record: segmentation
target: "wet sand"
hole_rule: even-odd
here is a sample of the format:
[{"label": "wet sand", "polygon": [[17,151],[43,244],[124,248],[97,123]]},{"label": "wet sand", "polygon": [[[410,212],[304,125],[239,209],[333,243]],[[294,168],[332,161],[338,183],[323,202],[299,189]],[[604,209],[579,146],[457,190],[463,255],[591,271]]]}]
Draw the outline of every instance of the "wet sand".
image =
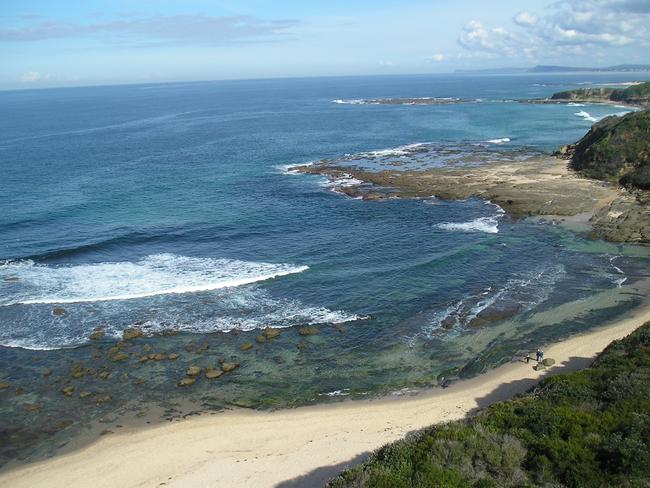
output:
[{"label": "wet sand", "polygon": [[379,400],[353,401],[270,412],[238,410],[186,419],[175,423],[128,430],[102,438],[82,449],[44,461],[0,473],[0,485],[10,487],[84,487],[90,484],[96,487],[215,486],[273,487],[319,486],[349,464],[360,462],[369,452],[410,432],[433,424],[461,418],[473,410],[510,397],[529,388],[546,375],[572,371],[586,367],[611,341],[622,338],[650,319],[650,307],[646,306],[632,312],[625,318],[609,325],[545,347],[545,356],[556,360],[556,366],[538,372],[520,358],[475,378],[455,383],[445,389],[430,389],[413,396],[389,397]]}]

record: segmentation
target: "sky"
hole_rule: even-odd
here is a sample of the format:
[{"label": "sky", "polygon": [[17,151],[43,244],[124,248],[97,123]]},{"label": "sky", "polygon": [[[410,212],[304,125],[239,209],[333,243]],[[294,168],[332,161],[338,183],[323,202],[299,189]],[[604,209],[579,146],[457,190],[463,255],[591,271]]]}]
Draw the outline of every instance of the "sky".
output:
[{"label": "sky", "polygon": [[578,66],[605,66],[625,63],[650,64],[650,0],[424,0],[331,0],[325,1],[269,0],[0,0],[0,90],[60,86],[254,78],[425,73],[448,73],[460,69],[480,69],[506,67],[525,67],[543,64]]}]

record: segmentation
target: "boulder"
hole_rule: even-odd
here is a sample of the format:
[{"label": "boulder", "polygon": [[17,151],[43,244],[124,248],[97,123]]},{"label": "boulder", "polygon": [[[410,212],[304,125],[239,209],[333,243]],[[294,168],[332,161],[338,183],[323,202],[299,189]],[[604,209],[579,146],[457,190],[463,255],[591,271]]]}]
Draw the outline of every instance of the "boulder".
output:
[{"label": "boulder", "polygon": [[62,316],[66,314],[66,310],[63,308],[57,307],[52,310],[52,314],[55,316]]},{"label": "boulder", "polygon": [[239,367],[239,364],[235,363],[227,362],[223,362],[225,363],[222,363],[221,367],[224,373],[232,372],[233,371]]},{"label": "boulder", "polygon": [[206,373],[206,378],[210,379],[214,379],[218,378],[223,375],[224,372],[220,369],[214,368],[207,368]]},{"label": "boulder", "polygon": [[93,330],[89,336],[89,339],[97,341],[102,339],[105,335],[105,331],[100,328],[96,328],[98,329]]},{"label": "boulder", "polygon": [[311,326],[304,326],[299,329],[298,332],[300,336],[305,336],[314,335],[319,333],[319,329],[315,327]]},{"label": "boulder", "polygon": [[166,355],[163,353],[154,353],[156,354],[151,354],[148,356],[150,360],[159,361],[166,359]]},{"label": "boulder", "polygon": [[194,377],[188,377],[181,379],[178,384],[178,386],[183,387],[191,386],[192,385],[196,382],[196,378]]},{"label": "boulder", "polygon": [[275,338],[277,338],[280,334],[280,330],[276,328],[273,328],[267,327],[262,333],[264,337],[268,340]]},{"label": "boulder", "polygon": [[252,343],[250,342],[245,342],[240,346],[240,350],[243,351],[247,351],[253,348],[254,347]]},{"label": "boulder", "polygon": [[172,353],[168,355],[168,359],[171,360],[175,360],[180,356],[176,353]]},{"label": "boulder", "polygon": [[543,365],[549,367],[554,365],[555,364],[555,360],[551,358],[547,358],[542,361],[542,363]]},{"label": "boulder", "polygon": [[191,366],[187,369],[186,374],[189,377],[195,377],[199,375],[201,373],[202,369],[201,367],[195,366]]},{"label": "boulder", "polygon": [[544,363],[540,362],[541,363],[537,363],[533,368],[535,371],[539,371],[545,369],[546,367],[546,365]]},{"label": "boulder", "polygon": [[125,341],[132,340],[136,338],[141,337],[144,335],[142,330],[135,328],[128,328],[123,331],[123,340]]},{"label": "boulder", "polygon": [[62,393],[67,396],[71,396],[73,394],[75,387],[73,386],[68,386],[62,389]]}]

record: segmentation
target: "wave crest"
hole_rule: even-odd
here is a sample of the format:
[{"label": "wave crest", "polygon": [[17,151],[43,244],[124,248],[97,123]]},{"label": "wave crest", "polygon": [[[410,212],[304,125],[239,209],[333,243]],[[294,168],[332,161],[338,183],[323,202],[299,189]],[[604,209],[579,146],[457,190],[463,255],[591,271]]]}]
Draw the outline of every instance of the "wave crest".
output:
[{"label": "wave crest", "polygon": [[167,253],[147,256],[136,262],[110,262],[69,266],[51,266],[37,264],[30,260],[0,264],[0,287],[2,291],[0,305],[91,302],[140,298],[158,295],[198,292],[245,285],[307,270],[307,266],[250,262],[237,260],[189,257]]}]

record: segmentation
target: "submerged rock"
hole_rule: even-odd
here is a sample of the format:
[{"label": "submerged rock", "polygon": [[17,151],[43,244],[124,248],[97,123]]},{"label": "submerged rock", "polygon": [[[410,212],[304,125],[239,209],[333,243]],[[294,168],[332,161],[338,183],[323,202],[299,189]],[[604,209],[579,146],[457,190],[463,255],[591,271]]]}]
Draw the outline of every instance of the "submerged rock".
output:
[{"label": "submerged rock", "polygon": [[222,363],[221,367],[224,373],[232,372],[233,371],[239,367],[239,364],[235,363],[227,362],[223,362],[225,363]]},{"label": "submerged rock", "polygon": [[268,340],[275,338],[277,338],[280,334],[281,333],[279,329],[267,327],[262,333],[263,336]]},{"label": "submerged rock", "polygon": [[67,386],[62,389],[62,393],[67,396],[71,396],[73,393],[75,389],[75,387],[73,386]]},{"label": "submerged rock", "polygon": [[125,360],[129,359],[129,355],[125,353],[121,352],[119,352],[112,357],[112,360],[115,362],[125,361]]},{"label": "submerged rock", "polygon": [[66,314],[66,310],[63,308],[57,307],[52,310],[52,314],[55,316],[62,316]]},{"label": "submerged rock", "polygon": [[140,337],[142,337],[144,334],[142,330],[135,328],[128,328],[123,331],[123,340],[126,341],[134,339]]},{"label": "submerged rock", "polygon": [[47,377],[51,375],[53,371],[53,369],[51,368],[46,368],[42,371],[42,375],[45,377]]},{"label": "submerged rock", "polygon": [[188,377],[181,379],[178,384],[178,386],[183,387],[191,386],[192,385],[196,382],[196,378],[194,377]]},{"label": "submerged rock", "polygon": [[213,368],[207,368],[206,373],[206,378],[210,379],[214,379],[218,378],[224,374],[224,373],[221,369]]},{"label": "submerged rock", "polygon": [[143,352],[148,353],[152,350],[152,346],[149,344],[145,344],[143,347]]},{"label": "submerged rock", "polygon": [[179,356],[179,355],[175,353],[172,353],[168,355],[168,359],[171,360],[176,360]]},{"label": "submerged rock", "polygon": [[8,381],[0,381],[0,390],[4,389],[8,389],[11,385]]},{"label": "submerged rock", "polygon": [[319,333],[319,329],[315,327],[311,326],[304,326],[299,329],[298,332],[300,336],[305,336],[314,335]]},{"label": "submerged rock", "polygon": [[89,336],[89,339],[97,341],[103,339],[105,335],[105,331],[101,328],[96,328],[98,329],[93,330]]},{"label": "submerged rock", "polygon": [[254,347],[252,343],[250,342],[245,342],[240,346],[240,350],[243,351],[247,351],[253,348]]},{"label": "submerged rock", "polygon": [[79,393],[79,397],[81,398],[85,398],[88,397],[92,395],[92,392],[88,391],[82,391]]},{"label": "submerged rock", "polygon": [[202,369],[201,367],[195,366],[191,366],[187,369],[186,374],[187,376],[192,377],[198,376],[201,373]]},{"label": "submerged rock", "polygon": [[255,337],[255,341],[258,343],[265,343],[267,339],[266,338],[264,335],[258,335]]}]

